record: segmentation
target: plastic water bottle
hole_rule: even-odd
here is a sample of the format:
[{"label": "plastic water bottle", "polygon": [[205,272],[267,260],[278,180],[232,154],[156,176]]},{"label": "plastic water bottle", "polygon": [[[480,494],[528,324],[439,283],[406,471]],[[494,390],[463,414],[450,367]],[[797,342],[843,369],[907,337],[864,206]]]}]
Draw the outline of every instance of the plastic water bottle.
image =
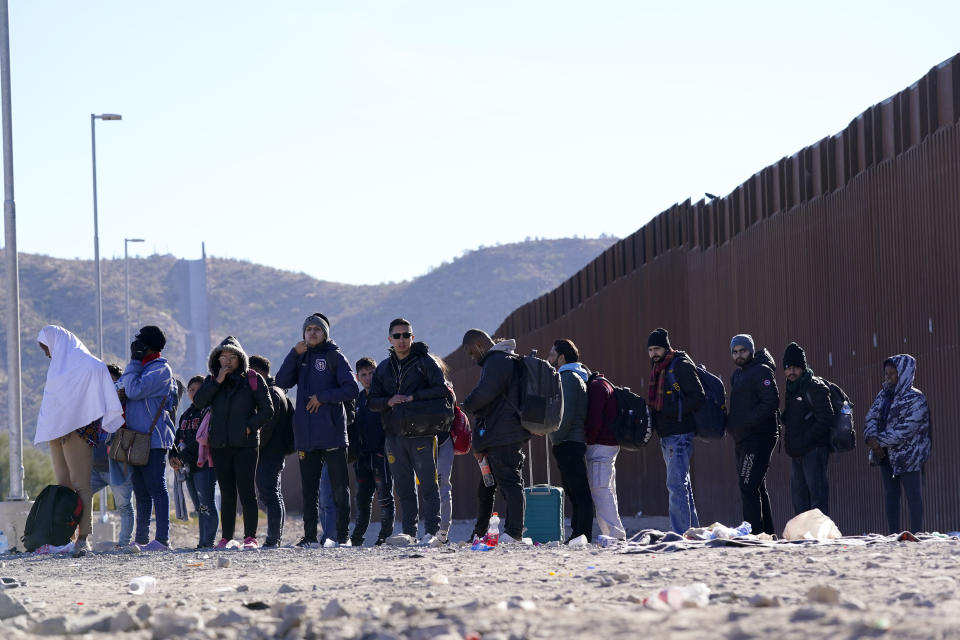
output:
[{"label": "plastic water bottle", "polygon": [[488,528],[486,538],[486,544],[492,547],[498,545],[500,519],[497,512],[493,512],[489,520]]},{"label": "plastic water bottle", "polygon": [[9,552],[9,542],[7,537],[4,531],[0,530],[0,554]]},{"label": "plastic water bottle", "polygon": [[494,486],[495,482],[493,474],[486,456],[484,456],[479,460],[479,464],[482,475],[482,479],[485,486],[488,487]]},{"label": "plastic water bottle", "polygon": [[152,576],[141,576],[131,580],[128,587],[129,593],[136,595],[140,595],[153,592],[156,588],[156,579]]},{"label": "plastic water bottle", "polygon": [[842,406],[841,409],[841,413],[844,414],[848,415],[852,413],[852,408],[849,402],[848,401],[844,401]]}]

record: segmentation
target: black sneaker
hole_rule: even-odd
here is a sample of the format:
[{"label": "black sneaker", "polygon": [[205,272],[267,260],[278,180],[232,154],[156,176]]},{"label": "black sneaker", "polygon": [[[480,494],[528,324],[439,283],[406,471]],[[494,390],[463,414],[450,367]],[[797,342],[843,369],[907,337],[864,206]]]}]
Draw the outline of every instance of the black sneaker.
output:
[{"label": "black sneaker", "polygon": [[380,546],[386,543],[386,538],[384,537],[378,537],[375,542],[375,546]]},{"label": "black sneaker", "polygon": [[316,538],[309,538],[305,536],[298,542],[294,545],[301,548],[319,548],[320,544]]},{"label": "black sneaker", "polygon": [[351,543],[352,547],[362,547],[364,543],[364,539],[361,539],[351,538]]},{"label": "black sneaker", "polygon": [[280,544],[278,539],[270,538],[268,537],[261,546],[260,548],[264,549],[268,548],[273,549],[279,548]]}]

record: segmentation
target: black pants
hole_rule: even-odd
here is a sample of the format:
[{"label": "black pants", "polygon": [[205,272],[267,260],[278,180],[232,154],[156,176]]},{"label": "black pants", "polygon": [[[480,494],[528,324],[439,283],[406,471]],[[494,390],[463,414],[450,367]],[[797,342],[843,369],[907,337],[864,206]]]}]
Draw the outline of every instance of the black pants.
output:
[{"label": "black pants", "polygon": [[[323,467],[327,464],[336,511],[336,539],[338,543],[347,543],[350,514],[349,482],[346,447],[331,449],[300,452],[300,471],[304,509],[304,537],[310,540],[317,540],[319,512],[319,495],[320,479]],[[327,534],[331,538],[335,537]]]},{"label": "black pants", "polygon": [[372,503],[374,492],[378,496],[381,516],[379,540],[392,536],[395,516],[392,476],[384,453],[367,453],[359,455],[354,465],[357,482],[357,519],[351,538],[354,547],[362,545],[370,520]]},{"label": "black pants", "polygon": [[525,455],[522,449],[522,441],[514,444],[486,448],[485,454],[496,482],[494,487],[485,487],[481,481],[478,491],[478,517],[476,528],[483,528],[479,536],[485,534],[493,509],[495,492],[498,487],[506,503],[506,511],[504,519],[504,532],[517,540],[521,540],[524,523],[524,501],[522,471]]},{"label": "black pants", "polygon": [[256,485],[260,500],[265,506],[267,518],[267,535],[265,543],[275,544],[281,541],[285,516],[285,507],[281,487],[281,474],[284,467],[284,458],[282,454],[266,454],[261,452],[256,471]]},{"label": "black pants", "polygon": [[769,497],[765,483],[765,478],[772,453],[777,441],[776,435],[770,434],[751,437],[737,444],[735,448],[743,511],[743,519],[750,523],[753,533],[775,533]]},{"label": "black pants", "polygon": [[244,538],[255,538],[258,524],[258,510],[255,487],[255,476],[258,458],[258,451],[256,447],[226,447],[210,449],[217,478],[221,492],[221,536],[229,541],[234,536],[238,493],[243,514]]},{"label": "black pants", "polygon": [[885,508],[888,524],[888,533],[893,534],[901,532],[901,492],[906,495],[910,521],[910,532],[923,532],[923,504],[922,495],[923,469],[894,476],[889,460],[885,458],[880,465],[883,484]]},{"label": "black pants", "polygon": [[553,446],[553,453],[560,471],[562,486],[571,503],[571,517],[572,539],[584,534],[588,541],[592,539],[592,533],[594,509],[587,473],[585,460],[586,444],[582,442],[566,441]]},{"label": "black pants", "polygon": [[419,492],[423,502],[424,534],[436,535],[440,526],[440,500],[438,476],[436,463],[437,441],[436,436],[407,438],[388,434],[385,441],[385,448],[390,466],[390,470],[400,504],[402,523],[402,532],[416,538],[419,512],[417,480],[419,483]]},{"label": "black pants", "polygon": [[799,514],[817,507],[824,515],[829,515],[829,486],[827,474],[827,466],[830,452],[827,446],[816,448],[804,455],[792,458],[791,467],[791,496],[795,514]]}]

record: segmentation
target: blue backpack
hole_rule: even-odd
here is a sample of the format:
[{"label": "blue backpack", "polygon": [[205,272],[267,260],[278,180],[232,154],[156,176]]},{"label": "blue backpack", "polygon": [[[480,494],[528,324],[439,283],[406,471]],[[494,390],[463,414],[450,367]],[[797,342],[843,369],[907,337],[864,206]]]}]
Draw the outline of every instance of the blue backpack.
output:
[{"label": "blue backpack", "polygon": [[[694,417],[696,426],[695,435],[699,438],[706,440],[717,440],[722,438],[725,432],[727,416],[725,404],[725,389],[722,379],[711,373],[701,364],[694,368],[705,393],[705,400],[702,406],[694,413]],[[683,397],[679,392],[679,387],[673,374],[672,367],[666,372],[668,385],[678,390],[678,416],[682,416]]]}]

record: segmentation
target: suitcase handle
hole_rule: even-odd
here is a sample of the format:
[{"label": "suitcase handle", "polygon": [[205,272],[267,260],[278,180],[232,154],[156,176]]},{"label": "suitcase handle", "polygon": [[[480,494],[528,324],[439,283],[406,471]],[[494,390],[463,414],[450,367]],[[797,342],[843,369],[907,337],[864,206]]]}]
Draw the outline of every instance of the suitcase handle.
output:
[{"label": "suitcase handle", "polygon": [[550,452],[549,435],[542,435],[545,443],[545,460],[547,481],[545,485],[534,485],[533,476],[533,470],[532,441],[532,437],[528,442],[528,460],[529,482],[529,487],[540,486],[551,486],[550,465]]}]

